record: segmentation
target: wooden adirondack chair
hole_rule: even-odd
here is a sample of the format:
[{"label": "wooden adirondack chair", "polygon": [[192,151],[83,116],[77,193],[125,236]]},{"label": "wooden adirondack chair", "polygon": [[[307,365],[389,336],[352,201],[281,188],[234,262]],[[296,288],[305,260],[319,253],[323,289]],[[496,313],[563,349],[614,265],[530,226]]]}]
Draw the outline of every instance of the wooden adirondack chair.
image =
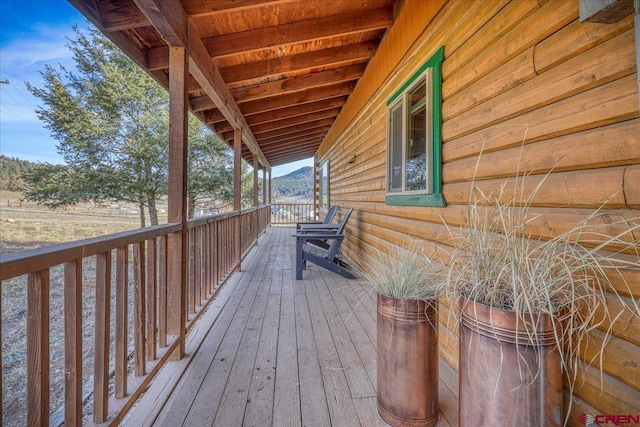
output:
[{"label": "wooden adirondack chair", "polygon": [[[296,280],[301,280],[303,275],[302,271],[306,269],[306,262],[311,262],[330,271],[334,272],[346,278],[352,279],[355,278],[349,271],[349,266],[339,258],[341,244],[344,238],[343,231],[350,216],[353,210],[352,208],[345,213],[341,222],[335,230],[321,233],[311,231],[295,234],[297,242],[296,247]],[[320,247],[315,245],[315,241],[323,241],[330,242],[327,248]]]},{"label": "wooden adirondack chair", "polygon": [[338,205],[334,205],[329,208],[323,221],[301,222],[296,224],[296,230],[300,230],[301,228],[305,228],[310,226],[321,225],[327,225],[331,224],[338,210]]}]

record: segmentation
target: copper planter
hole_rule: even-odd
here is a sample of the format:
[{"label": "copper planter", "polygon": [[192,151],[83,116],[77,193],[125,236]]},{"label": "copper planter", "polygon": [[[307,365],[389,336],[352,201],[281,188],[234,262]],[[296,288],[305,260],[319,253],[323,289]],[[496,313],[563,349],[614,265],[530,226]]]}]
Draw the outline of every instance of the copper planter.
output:
[{"label": "copper planter", "polygon": [[398,299],[378,294],[377,327],[377,390],[378,412],[387,423],[393,426],[434,426],[438,421],[438,347],[436,302],[432,302]]},{"label": "copper planter", "polygon": [[[459,341],[460,345],[459,364],[459,426],[502,426],[561,426],[563,418],[562,396],[563,386],[560,355],[556,346],[551,315],[544,315],[518,321],[515,313],[494,308],[467,300],[462,306]],[[534,346],[530,337],[532,330],[538,338]]]}]

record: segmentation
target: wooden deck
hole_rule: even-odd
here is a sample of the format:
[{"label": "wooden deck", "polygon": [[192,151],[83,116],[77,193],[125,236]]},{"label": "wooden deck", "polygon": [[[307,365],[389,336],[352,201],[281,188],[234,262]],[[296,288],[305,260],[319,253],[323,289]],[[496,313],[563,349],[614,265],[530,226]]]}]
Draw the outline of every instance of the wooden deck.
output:
[{"label": "wooden deck", "polygon": [[[124,425],[201,426],[385,426],[376,411],[376,302],[362,281],[345,279],[310,264],[302,281],[295,281],[295,243],[291,236],[293,228],[271,227],[243,263],[242,273],[234,274],[188,336],[187,357],[165,367],[126,420]],[[442,360],[440,366],[440,426],[457,426],[457,373]]]}]

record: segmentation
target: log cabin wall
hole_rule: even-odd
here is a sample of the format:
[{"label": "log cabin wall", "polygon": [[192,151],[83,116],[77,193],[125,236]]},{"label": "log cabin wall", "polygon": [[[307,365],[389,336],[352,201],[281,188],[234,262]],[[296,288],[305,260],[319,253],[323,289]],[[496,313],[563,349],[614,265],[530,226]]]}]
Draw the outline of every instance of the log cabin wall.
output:
[{"label": "log cabin wall", "polygon": [[[347,258],[356,261],[358,252],[401,240],[412,234],[426,240],[425,244],[447,245],[448,232],[465,223],[471,186],[475,185],[486,191],[496,190],[518,171],[528,173],[525,194],[545,180],[532,202],[531,212],[539,216],[526,230],[535,237],[545,238],[562,233],[603,205],[627,217],[640,216],[640,126],[633,15],[613,24],[579,22],[579,0],[544,0],[422,1],[408,0],[317,153],[316,162],[330,161],[329,181],[330,203],[355,208],[343,247]],[[385,205],[387,150],[387,100],[443,45],[444,49],[442,96],[442,122],[443,190],[446,208]],[[578,414],[640,414],[640,322],[634,321],[621,328],[604,353],[603,389],[600,393],[600,376],[596,370],[587,370],[577,382],[571,420],[576,426]],[[444,359],[457,369],[457,334],[447,318],[449,311],[445,301],[440,304],[440,350]],[[630,272],[628,277],[636,295],[640,294],[640,275]],[[595,343],[602,336],[598,330],[594,333]]]}]

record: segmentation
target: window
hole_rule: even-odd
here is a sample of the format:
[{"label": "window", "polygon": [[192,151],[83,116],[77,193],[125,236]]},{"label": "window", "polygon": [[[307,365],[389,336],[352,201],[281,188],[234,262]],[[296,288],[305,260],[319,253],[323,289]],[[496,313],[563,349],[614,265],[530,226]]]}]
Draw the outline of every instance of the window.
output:
[{"label": "window", "polygon": [[386,203],[396,205],[435,206],[444,206],[441,175],[442,164],[441,159],[441,140],[440,136],[441,120],[441,65],[443,57],[443,48],[441,48],[395,93],[387,103],[388,138],[387,183]]},{"label": "window", "polygon": [[329,183],[328,179],[329,171],[329,160],[325,160],[321,165],[319,171],[319,201],[320,209],[325,210],[329,208]]}]

